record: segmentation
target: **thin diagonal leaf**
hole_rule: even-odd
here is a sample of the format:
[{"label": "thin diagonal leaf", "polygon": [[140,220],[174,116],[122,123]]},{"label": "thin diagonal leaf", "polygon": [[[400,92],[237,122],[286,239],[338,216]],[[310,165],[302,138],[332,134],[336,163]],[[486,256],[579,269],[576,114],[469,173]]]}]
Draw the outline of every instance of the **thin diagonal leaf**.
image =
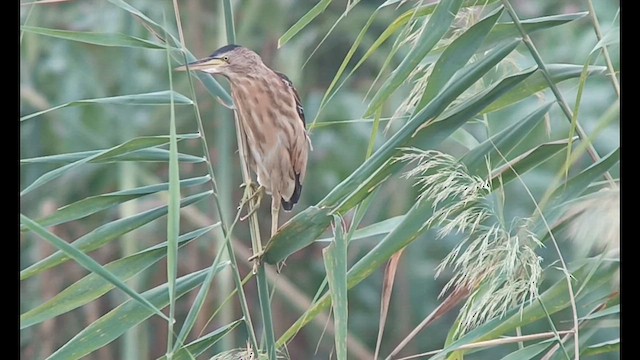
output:
[{"label": "thin diagonal leaf", "polygon": [[283,46],[300,31],[305,28],[308,24],[326,9],[331,2],[331,0],[320,0],[315,6],[304,15],[282,35],[278,40],[278,48]]},{"label": "thin diagonal leaf", "polygon": [[[174,353],[172,359],[175,360],[189,360],[201,355],[218,341],[238,326],[238,325],[245,320],[239,319],[221,327],[210,333],[200,337],[192,342],[182,347]],[[166,356],[162,356],[157,360],[166,360]]]},{"label": "thin diagonal leaf", "polygon": [[89,256],[84,253],[55,235],[49,232],[43,227],[37,224],[36,222],[21,214],[20,216],[21,222],[26,225],[29,229],[54,246],[88,270],[98,275],[124,292],[132,298],[148,311],[161,317],[168,320],[166,316],[156,307],[128,286],[111,272],[107,270]]},{"label": "thin diagonal leaf", "polygon": [[620,41],[620,27],[614,27],[607,32],[603,38],[599,40],[590,53],[590,55],[601,49],[614,44],[618,44]]},{"label": "thin diagonal leaf", "polygon": [[330,295],[332,300],[335,328],[335,337],[336,355],[338,360],[347,360],[347,339],[348,305],[346,275],[347,273],[347,240],[344,236],[342,220],[339,216],[334,215],[334,241],[327,247],[323,249],[323,255]]},{"label": "thin diagonal leaf", "polygon": [[[70,311],[86,304],[98,298],[115,287],[96,274],[92,272],[60,292],[44,303],[20,315],[20,328],[23,329]],[[163,258],[166,254],[166,242],[146,249],[132,255],[113,261],[103,267],[124,282]],[[179,243],[183,246],[203,235],[218,225],[212,225],[180,236]]]},{"label": "thin diagonal leaf", "polygon": [[613,315],[619,315],[620,313],[620,304],[615,305],[580,318],[580,320],[598,319],[599,318],[608,316]]},{"label": "thin diagonal leaf", "polygon": [[514,121],[513,124],[486,140],[463,156],[460,160],[467,168],[470,173],[483,177],[486,175],[486,164],[484,160],[487,158],[491,159],[495,157],[501,160],[502,156],[507,157],[513,148],[517,146],[520,142],[527,138],[528,134],[544,119],[544,115],[548,112],[553,103],[548,103],[541,106],[519,121]]},{"label": "thin diagonal leaf", "polygon": [[[94,250],[119,237],[165,215],[168,211],[166,205],[132,216],[114,221],[101,226],[74,241],[72,245],[80,251],[87,252]],[[20,272],[20,279],[23,280],[50,268],[65,262],[70,259],[66,255],[59,251],[30,266]],[[182,207],[190,205],[199,201],[211,195],[213,191],[207,191],[184,198],[181,202]]]},{"label": "thin diagonal leaf", "polygon": [[61,176],[66,172],[86,163],[93,161],[103,161],[142,149],[166,144],[169,140],[164,136],[151,136],[147,137],[141,137],[130,140],[124,143],[102,151],[50,171],[42,175],[24,189],[20,192],[20,197],[39,187]]},{"label": "thin diagonal leaf", "polygon": [[[496,180],[499,176],[502,183],[510,181],[516,178],[520,175],[548,160],[554,155],[565,149],[569,145],[569,140],[565,139],[565,140],[554,141],[539,145],[532,149],[516,157],[508,162],[508,163],[493,171],[491,176],[492,180]],[[491,183],[492,188],[496,188],[500,186],[500,181],[493,181]]]},{"label": "thin diagonal leaf", "polygon": [[[79,359],[102,347],[116,339],[128,330],[150,317],[153,313],[135,301],[128,300],[86,327],[49,357],[48,360],[58,360]],[[180,297],[199,285],[205,277],[205,273],[202,269],[177,279],[176,284],[176,296]],[[157,308],[163,308],[169,303],[167,285],[164,284],[145,292],[141,295]]]},{"label": "thin diagonal leaf", "polygon": [[406,56],[401,63],[382,86],[371,101],[367,110],[364,116],[370,116],[407,78],[410,74],[428,53],[444,35],[449,28],[462,4],[462,0],[442,0],[438,4],[416,43],[417,44]]},{"label": "thin diagonal leaf", "polygon": [[78,100],[69,102],[47,109],[21,117],[19,121],[24,121],[41,115],[49,112],[55,110],[70,106],[76,106],[88,104],[109,104],[132,105],[165,105],[169,104],[171,95],[173,96],[176,104],[185,105],[192,105],[193,103],[190,99],[176,92],[164,90],[156,92],[137,94],[124,95],[118,96],[99,98]]},{"label": "thin diagonal leaf", "polygon": [[580,173],[569,179],[566,183],[559,186],[551,196],[554,205],[556,206],[576,197],[583,193],[587,187],[591,184],[605,172],[618,162],[620,158],[620,148],[619,148],[602,157],[599,161],[594,163]]},{"label": "thin diagonal leaf", "polygon": [[[57,210],[54,214],[37,220],[40,225],[45,227],[59,224],[83,218],[90,215],[136,198],[155,193],[168,190],[170,184],[166,183],[147,186],[89,197],[63,207]],[[210,176],[205,176],[183,180],[180,182],[181,188],[186,188],[203,184],[210,181]],[[26,230],[21,227],[21,231]]]},{"label": "thin diagonal leaf", "polygon": [[[170,142],[169,136],[154,136],[140,137],[133,139],[113,148],[95,159],[97,161],[105,161],[140,149],[141,148],[163,145]],[[200,139],[200,134],[178,134],[178,139],[182,140],[189,139]]]},{"label": "thin diagonal leaf", "polygon": [[[169,158],[169,150],[158,148],[149,148],[134,151],[108,158],[94,159],[88,163],[108,163],[124,161],[149,162],[168,162]],[[97,150],[69,153],[30,158],[20,160],[21,165],[37,163],[52,163],[50,164],[65,163],[63,164],[74,162],[84,158],[92,156],[104,150]],[[190,154],[179,153],[178,158],[179,162],[194,163],[200,163],[206,161],[204,157],[195,156]]]},{"label": "thin diagonal leaf", "polygon": [[[393,230],[403,219],[404,215],[400,215],[386,219],[381,221],[364,227],[359,229],[355,230],[350,238],[350,241],[368,238],[373,236],[385,234]],[[333,241],[333,237],[329,238],[316,239],[316,242],[328,242]]]},{"label": "thin diagonal leaf", "polygon": [[581,351],[580,355],[585,357],[613,352],[620,352],[620,338],[588,346],[584,351]]},{"label": "thin diagonal leaf", "polygon": [[517,350],[502,358],[501,360],[523,360],[538,359],[536,356],[551,346],[554,343],[551,341],[541,341],[543,342],[536,343]]},{"label": "thin diagonal leaf", "polygon": [[[548,29],[568,23],[582,18],[588,14],[588,12],[576,12],[578,13],[573,13],[540,17],[523,20],[520,21],[528,34],[538,31]],[[515,38],[520,38],[521,34],[513,22],[504,22],[496,24],[487,37],[484,44],[483,43],[482,48],[487,48],[506,40],[511,40]]]},{"label": "thin diagonal leaf", "polygon": [[[507,95],[487,108],[483,113],[490,113],[504,108],[527,98],[536,93],[548,88],[549,84],[539,69],[537,72]],[[579,78],[583,70],[583,66],[579,65],[563,64],[547,64],[547,69],[554,84],[573,78]],[[588,75],[604,75],[606,70],[605,66],[589,66]]]},{"label": "thin diagonal leaf", "polygon": [[421,99],[417,106],[417,110],[423,108],[444,86],[458,70],[464,66],[467,62],[476,52],[500,16],[502,15],[503,7],[499,7],[471,27],[450,44],[446,48],[434,66]]},{"label": "thin diagonal leaf", "polygon": [[[171,95],[170,102],[170,114],[169,131],[170,135],[169,150],[169,187],[167,225],[166,224],[167,238],[167,259],[166,263],[167,277],[167,281],[169,296],[169,319],[167,335],[167,353],[172,353],[173,341],[175,335],[174,331],[176,299],[176,280],[178,272],[178,240],[180,229],[180,188],[179,165],[177,157],[178,152],[175,115],[174,99]],[[171,70],[168,71],[169,87],[173,91],[173,79]],[[167,45],[166,54],[167,69],[170,69],[170,60],[169,49]]]},{"label": "thin diagonal leaf", "polygon": [[68,40],[103,46],[114,47],[128,47],[137,48],[158,49],[162,49],[165,47],[149,41],[135,37],[119,33],[104,33],[92,32],[70,31],[28,26],[21,26],[21,30],[32,33],[42,35]]},{"label": "thin diagonal leaf", "polygon": [[387,264],[384,274],[381,298],[380,316],[379,317],[380,320],[377,338],[374,358],[378,360],[378,355],[387,318],[390,301],[393,290],[393,286],[398,265],[403,252],[403,250],[401,250],[393,255]]}]

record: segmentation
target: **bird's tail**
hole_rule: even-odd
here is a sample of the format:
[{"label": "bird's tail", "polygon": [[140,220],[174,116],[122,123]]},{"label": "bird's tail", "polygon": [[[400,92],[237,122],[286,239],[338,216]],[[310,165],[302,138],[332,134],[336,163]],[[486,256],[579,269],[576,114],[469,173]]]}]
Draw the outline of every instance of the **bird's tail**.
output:
[{"label": "bird's tail", "polygon": [[300,197],[302,188],[302,185],[300,181],[299,174],[296,174],[295,185],[294,191],[292,195],[288,201],[287,201],[283,198],[281,199],[281,203],[284,210],[287,211],[291,211],[293,207],[298,201]]}]

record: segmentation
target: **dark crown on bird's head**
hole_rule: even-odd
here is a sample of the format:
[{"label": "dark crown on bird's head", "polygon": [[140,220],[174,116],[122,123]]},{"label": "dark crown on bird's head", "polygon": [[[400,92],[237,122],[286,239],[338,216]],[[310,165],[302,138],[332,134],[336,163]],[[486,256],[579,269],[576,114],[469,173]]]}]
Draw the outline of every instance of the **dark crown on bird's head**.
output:
[{"label": "dark crown on bird's head", "polygon": [[218,57],[219,56],[223,54],[231,51],[238,48],[242,48],[241,47],[240,45],[232,44],[228,44],[230,45],[226,45],[214,51],[209,57],[210,58]]}]

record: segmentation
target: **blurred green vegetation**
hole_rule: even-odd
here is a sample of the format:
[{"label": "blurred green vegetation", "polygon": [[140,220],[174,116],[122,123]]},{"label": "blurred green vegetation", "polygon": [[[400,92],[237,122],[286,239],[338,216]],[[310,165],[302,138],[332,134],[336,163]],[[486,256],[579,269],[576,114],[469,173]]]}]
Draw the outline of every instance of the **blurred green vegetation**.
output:
[{"label": "blurred green vegetation", "polygon": [[[415,113],[398,111],[422,75],[408,79],[381,105],[379,131],[374,128],[374,116],[364,116],[378,89],[411,52],[413,43],[397,32],[363,63],[328,102],[322,103],[325,93],[359,34],[377,8],[377,12],[346,69],[347,73],[398,16],[420,5],[416,2],[364,1],[331,1],[325,10],[278,50],[278,38],[318,3],[314,0],[232,1],[237,42],[258,52],[268,66],[287,74],[301,95],[313,145],[302,196],[292,213],[281,214],[281,223],[319,202],[366,160],[373,133],[373,149],[379,149],[408,122],[406,118]],[[21,25],[40,28],[125,35],[156,43],[160,48],[105,46],[41,35],[23,28],[20,41],[20,114],[25,116],[73,101],[169,90],[169,70],[163,43],[137,18],[113,2],[90,0],[21,5]],[[108,149],[138,137],[168,135],[170,106],[87,103],[61,108],[21,122],[20,159]],[[420,234],[404,251],[398,267],[380,352],[384,358],[444,299],[438,295],[456,271],[448,267],[435,279],[437,265],[465,237],[458,233],[439,239],[435,228]],[[219,214],[211,197],[182,209],[180,234],[234,218],[242,193],[232,113],[217,102],[199,81],[192,95],[186,73],[173,74],[173,90],[192,99],[200,111],[223,215]],[[21,197],[21,213],[36,220],[55,213],[58,208],[92,196],[167,182],[169,166],[167,161],[116,161],[83,164]],[[275,281],[272,309],[276,339],[286,332],[310,306],[326,276],[322,253],[329,241],[318,241],[290,255]],[[619,115],[614,105],[620,100],[605,70],[581,82],[578,77],[558,83],[559,90],[579,120],[601,158],[619,148]],[[500,209],[503,221],[531,217],[546,194],[559,185],[553,181],[580,174],[595,161],[584,153],[566,168],[566,148],[519,178],[503,185],[487,199]],[[21,359],[45,359],[92,323],[128,298],[116,289],[83,306],[33,326],[21,329]],[[215,279],[187,343],[244,316],[233,290],[232,270],[244,277],[251,273],[249,229],[245,221],[234,226],[231,239],[235,244],[239,269],[225,268]],[[563,64],[608,66],[599,50],[589,57],[598,41],[589,15],[562,25],[532,33],[531,39],[546,64]],[[348,292],[349,358],[373,358],[380,319],[381,289],[385,278],[382,266]],[[546,89],[493,113],[476,115],[435,148],[458,159],[482,142],[556,97]],[[361,228],[408,213],[422,191],[395,169],[358,209],[339,213],[347,229],[355,222]],[[185,47],[199,59],[226,43],[223,1],[177,1]],[[89,355],[97,359],[151,359],[166,355],[167,322],[156,315],[133,327],[128,333]],[[77,239],[102,225],[167,204],[166,195],[157,193],[47,228],[65,241]],[[21,314],[30,311],[89,273],[72,260],[21,281]],[[166,241],[165,217],[146,224],[89,254],[103,265]],[[290,359],[326,359],[335,356],[333,332],[322,317],[296,334],[285,352]],[[556,104],[539,124],[515,146],[509,160],[544,143],[566,139],[575,130]],[[179,249],[178,277],[209,267],[224,241],[219,227]],[[400,354],[408,355],[444,348],[459,319],[459,305],[411,341]],[[462,97],[463,104],[474,93],[522,69],[537,65],[526,47],[522,44]],[[521,19],[588,11],[588,1],[536,2],[510,1]],[[593,2],[602,33],[611,40],[607,47],[614,69],[619,72],[619,42],[615,41],[619,20],[619,3]],[[614,271],[604,265],[592,268],[610,281],[606,285],[598,284],[578,306],[582,317],[604,302],[618,303]],[[553,233],[565,262],[573,269],[588,257],[609,264],[603,251],[567,241],[568,233],[563,227]],[[583,348],[619,338],[619,319],[616,313],[585,323]],[[172,1],[129,0],[129,4],[179,37]],[[543,260],[540,294],[564,278],[555,245],[547,238],[535,251]],[[26,230],[20,237],[20,269],[25,269],[56,251],[50,244]],[[166,264],[163,258],[126,283],[141,292],[166,283]],[[523,333],[544,332],[571,328],[573,316],[570,306],[525,327]],[[49,160],[20,164],[21,190],[45,174],[70,162]],[[247,345],[247,329],[238,325],[198,359]],[[350,241],[347,257],[349,269],[385,238],[387,232]],[[178,134],[199,133],[193,105],[175,105]],[[244,288],[259,342],[263,334],[255,281],[251,278]],[[458,13],[453,29],[462,31],[485,16],[498,4],[489,4],[486,9]],[[518,350],[516,343],[465,354],[468,359],[499,359]],[[180,162],[180,180],[208,174],[207,162]],[[203,158],[201,139],[181,139],[178,152]],[[179,324],[184,320],[197,294],[190,292],[179,300],[176,314]],[[258,211],[262,234],[269,234],[269,209],[265,205]],[[209,183],[181,189],[183,198],[212,189]],[[600,175],[584,191],[591,194],[608,184]],[[614,350],[588,358],[617,359],[620,351]],[[398,38],[406,41],[382,69]],[[607,169],[614,180],[619,179],[618,164]],[[579,105],[575,106],[581,85],[585,85]],[[418,137],[414,147],[432,141]],[[331,226],[319,238],[332,238]],[[498,22],[511,21],[505,11]],[[572,339],[563,346],[572,354]],[[578,202],[580,193],[565,203]],[[584,141],[573,143],[574,153]],[[174,58],[170,67],[181,65]],[[503,162],[492,158],[493,166]]]}]

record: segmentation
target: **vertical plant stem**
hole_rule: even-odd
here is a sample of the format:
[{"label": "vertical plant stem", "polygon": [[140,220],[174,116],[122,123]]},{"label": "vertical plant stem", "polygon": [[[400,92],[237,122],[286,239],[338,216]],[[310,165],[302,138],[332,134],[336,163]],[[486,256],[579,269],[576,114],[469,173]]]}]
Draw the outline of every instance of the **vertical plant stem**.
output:
[{"label": "vertical plant stem", "polygon": [[[174,99],[172,90],[170,101],[170,134],[169,157],[169,198],[167,220],[167,273],[169,296],[169,316],[167,338],[167,359],[171,360],[173,356],[173,343],[174,333],[173,329],[175,321],[175,305],[176,295],[175,282],[177,277],[178,259],[178,245],[177,241],[179,234],[180,210],[180,195],[179,172],[176,129]],[[169,88],[173,90],[171,63],[168,45],[166,51],[166,57],[168,70]]]},{"label": "vertical plant stem", "polygon": [[[148,358],[148,351],[146,339],[146,332],[141,331],[146,324],[141,324],[132,328],[124,334],[122,346],[120,350],[120,355],[123,360],[132,360]],[[134,162],[118,162],[118,187],[122,190],[136,187],[137,166]],[[134,113],[137,109],[129,108],[121,109],[129,114],[123,116],[118,116],[119,124],[117,131],[121,142],[124,142],[134,137],[133,129],[128,123],[129,119],[134,118]],[[122,257],[126,257],[133,254],[138,251],[139,247],[133,232],[123,235],[121,241]],[[138,201],[135,199],[120,205],[118,211],[120,218],[126,218],[135,215],[138,211]],[[131,74],[128,68],[123,67],[124,71],[121,72],[121,93],[132,93],[132,88],[130,78]],[[125,63],[133,63],[134,49],[127,48],[123,50],[123,59]],[[135,277],[127,282],[132,289],[137,291],[140,285],[141,278]],[[125,24],[124,33],[132,33],[133,29],[133,19],[129,17]],[[128,299],[123,295],[122,300]]]},{"label": "vertical plant stem", "polygon": [[[612,83],[618,97],[620,97],[620,86],[617,78],[615,72],[607,47],[603,44],[602,50]],[[603,37],[598,19],[593,4],[591,0],[587,0],[587,4],[589,9],[589,15],[591,19],[598,41],[601,41]]]},{"label": "vertical plant stem", "polygon": [[235,28],[233,14],[233,10],[232,5],[230,0],[224,0],[223,3],[224,17],[225,21],[226,31],[227,40],[229,44],[235,44],[236,42]]},{"label": "vertical plant stem", "polygon": [[[217,122],[216,127],[216,147],[219,154],[219,160],[216,171],[219,175],[219,200],[221,204],[222,211],[219,215],[227,225],[232,217],[233,206],[232,203],[232,197],[234,185],[234,146],[233,142],[234,132],[234,119],[228,111],[217,105],[214,109],[214,115]],[[234,307],[229,305],[224,305],[225,300],[223,294],[227,294],[231,293],[233,286],[232,272],[238,269],[225,268],[221,271],[217,278],[217,287],[219,296],[216,303],[219,307],[224,307],[226,311],[222,311],[220,315],[220,321],[225,324],[229,323],[235,319]],[[218,43],[223,43],[225,40],[224,34],[225,32],[224,25],[228,24],[226,11],[219,11],[217,35]],[[221,344],[222,348],[231,349],[235,344],[233,331],[228,336],[222,337]],[[218,238],[217,244],[216,248],[222,250],[229,240],[227,234]],[[228,260],[228,254],[222,256],[222,261]],[[228,30],[227,37],[229,37]]]},{"label": "vertical plant stem", "polygon": [[[524,42],[539,68],[542,74],[547,81],[551,90],[556,98],[561,109],[565,115],[569,122],[571,122],[573,118],[573,114],[555,83],[552,81],[545,64],[536,48],[528,34],[524,29],[514,9],[508,0],[502,0],[502,2],[517,28],[521,34]],[[587,151],[594,162],[597,162],[600,158],[595,149],[592,143],[588,144]],[[582,141],[589,141],[586,133],[580,124],[576,122],[576,132]],[[604,178],[613,183],[613,179],[607,171]]]}]

